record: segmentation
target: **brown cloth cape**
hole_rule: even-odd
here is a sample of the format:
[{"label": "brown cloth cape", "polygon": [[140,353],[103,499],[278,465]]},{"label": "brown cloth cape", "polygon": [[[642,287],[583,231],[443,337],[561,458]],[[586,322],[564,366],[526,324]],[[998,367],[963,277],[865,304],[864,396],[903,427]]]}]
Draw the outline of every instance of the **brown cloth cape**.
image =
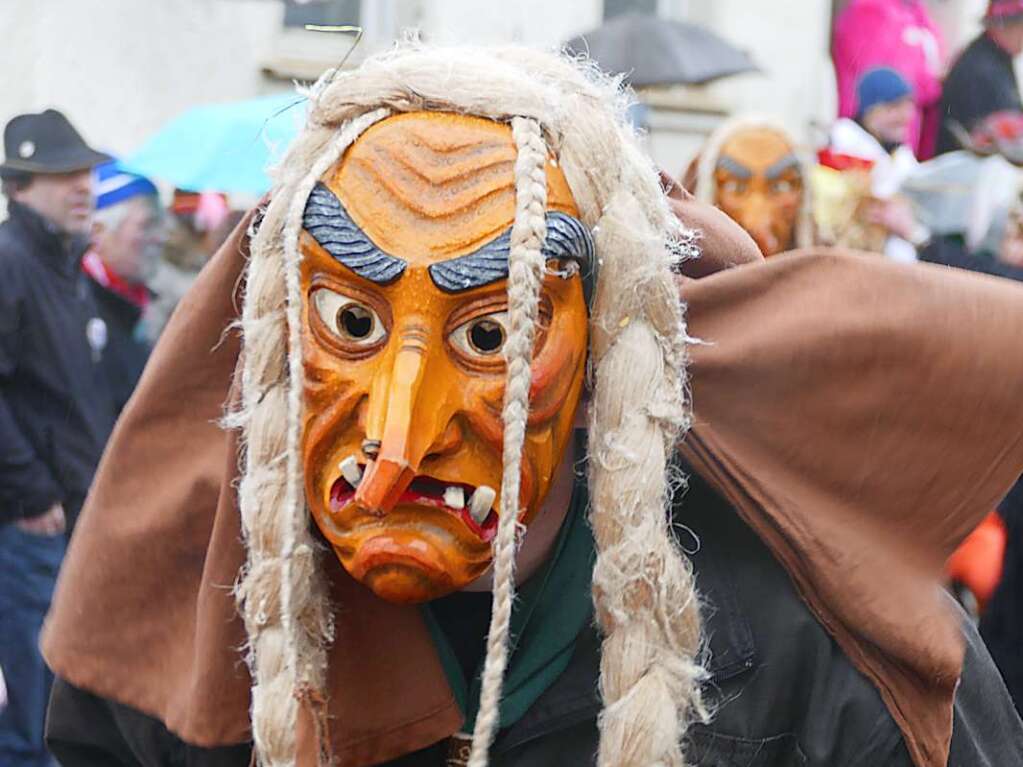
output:
[{"label": "brown cloth cape", "polygon": [[[952,723],[951,705],[963,655],[963,639],[938,586],[941,560],[1023,472],[1021,428],[1023,288],[1003,281],[933,267],[892,265],[881,260],[812,250],[683,280],[691,334],[707,342],[692,348],[691,373],[696,423],[681,448],[697,470],[728,498],[784,564],[808,604],[853,661],[875,683],[903,732],[917,767],[945,766]],[[108,446],[68,553],[41,644],[54,672],[80,687],[154,715],[184,740],[203,747],[248,740],[249,677],[241,657],[244,635],[231,592],[244,556],[236,504],[237,455],[235,439],[216,425],[229,392],[241,342],[229,327],[238,315],[237,296],[247,248],[243,222],[200,277],[172,319]],[[459,729],[461,717],[418,609],[379,601],[338,568],[331,568],[339,631],[329,654],[329,746],[342,765],[357,767],[383,762],[446,737]],[[704,226],[702,272],[760,257],[732,223],[693,202],[678,202],[685,221]],[[316,749],[309,711],[299,724],[300,765],[314,765]]]}]

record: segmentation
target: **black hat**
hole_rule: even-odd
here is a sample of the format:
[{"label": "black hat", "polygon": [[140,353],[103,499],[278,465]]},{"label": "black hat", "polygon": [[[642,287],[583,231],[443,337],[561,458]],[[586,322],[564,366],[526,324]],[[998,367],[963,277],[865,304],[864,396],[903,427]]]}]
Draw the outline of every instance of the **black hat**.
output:
[{"label": "black hat", "polygon": [[4,146],[5,160],[0,166],[0,174],[28,173],[33,174],[64,173],[87,169],[111,160],[110,156],[91,149],[65,116],[57,110],[50,109],[38,114],[25,114],[14,117],[7,124],[4,130]]}]

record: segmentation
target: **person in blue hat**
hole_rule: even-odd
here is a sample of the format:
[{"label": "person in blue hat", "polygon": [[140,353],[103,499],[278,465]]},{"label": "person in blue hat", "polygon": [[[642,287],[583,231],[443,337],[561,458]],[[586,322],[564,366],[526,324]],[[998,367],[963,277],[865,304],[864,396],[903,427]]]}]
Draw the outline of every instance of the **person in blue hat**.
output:
[{"label": "person in blue hat", "polygon": [[161,225],[162,219],[157,189],[149,179],[121,171],[115,161],[96,167],[96,209],[92,237],[92,246],[83,258],[82,268],[91,278],[90,285],[102,318],[108,330],[103,365],[118,414],[128,401],[147,361],[151,347],[143,332],[142,319],[150,304],[151,294],[146,282],[155,267],[162,246]]},{"label": "person in blue hat", "polygon": [[844,156],[863,161],[870,169],[869,197],[856,211],[865,224],[881,227],[887,234],[883,246],[883,253],[893,260],[906,263],[917,261],[917,250],[930,240],[930,232],[918,221],[908,200],[899,195],[901,187],[919,164],[908,142],[915,112],[913,89],[904,76],[892,68],[880,67],[867,71],[857,83],[857,111],[854,119],[842,118],[835,123],[830,134],[829,149],[833,156]]},{"label": "person in blue hat", "polygon": [[907,143],[908,133],[914,114],[914,92],[907,80],[896,70],[886,67],[879,67],[869,71],[862,76],[857,85],[857,112],[855,121],[890,154]]}]

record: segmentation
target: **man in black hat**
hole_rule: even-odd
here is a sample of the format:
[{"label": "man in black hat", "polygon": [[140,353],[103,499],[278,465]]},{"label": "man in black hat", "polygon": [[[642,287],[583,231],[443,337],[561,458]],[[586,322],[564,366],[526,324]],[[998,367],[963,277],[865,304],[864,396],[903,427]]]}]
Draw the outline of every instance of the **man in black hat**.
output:
[{"label": "man in black hat", "polygon": [[87,245],[93,214],[92,168],[110,158],[90,148],[63,114],[49,110],[13,117],[4,130],[5,159],[0,168],[3,192],[7,199],[8,217],[0,226],[0,624],[0,660],[9,690],[9,703],[0,715],[0,764],[10,767],[49,766],[42,731],[50,678],[37,649],[38,632],[49,603],[64,548],[65,533],[80,508],[114,420],[113,402],[100,366],[106,341],[106,328],[97,311],[80,262]]}]

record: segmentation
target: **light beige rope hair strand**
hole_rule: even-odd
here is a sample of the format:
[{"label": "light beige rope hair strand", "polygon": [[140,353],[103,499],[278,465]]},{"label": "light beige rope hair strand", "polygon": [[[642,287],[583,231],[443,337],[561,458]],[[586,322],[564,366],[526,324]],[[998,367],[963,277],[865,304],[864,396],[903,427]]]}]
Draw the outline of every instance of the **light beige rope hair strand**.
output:
[{"label": "light beige rope hair strand", "polygon": [[249,557],[237,591],[249,638],[249,666],[253,679],[251,713],[255,751],[261,764],[277,767],[294,764],[298,697],[324,691],[327,647],[334,633],[319,550],[310,533],[310,519],[304,499],[299,450],[303,380],[301,349],[301,302],[298,241],[304,204],[314,184],[358,135],[388,112],[380,109],[351,121],[340,133],[310,134],[293,151],[310,152],[302,176],[284,182],[291,194],[276,194],[252,246],[241,324],[245,347],[242,377],[242,409],[230,417],[231,425],[243,428],[243,474],[239,489],[239,504]]},{"label": "light beige rope hair strand", "polygon": [[516,212],[511,234],[507,284],[509,329],[504,349],[507,371],[503,410],[503,469],[499,525],[494,542],[494,576],[492,613],[487,643],[479,706],[468,767],[486,767],[488,750],[499,724],[500,699],[508,656],[509,627],[515,590],[515,557],[520,529],[518,518],[522,455],[528,415],[532,354],[535,337],[541,281],[545,265],[542,250],[546,229],[546,205],[547,193],[545,167],[548,152],[539,126],[534,120],[518,117],[512,120],[512,130],[517,149],[515,168]]}]

